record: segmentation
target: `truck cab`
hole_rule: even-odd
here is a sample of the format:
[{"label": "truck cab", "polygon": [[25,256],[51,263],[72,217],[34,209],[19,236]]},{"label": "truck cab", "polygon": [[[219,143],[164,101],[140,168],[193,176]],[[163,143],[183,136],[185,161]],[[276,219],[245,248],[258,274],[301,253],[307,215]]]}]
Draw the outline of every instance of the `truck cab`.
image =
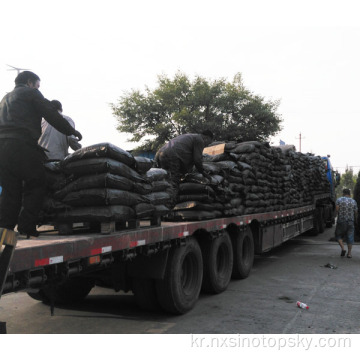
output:
[{"label": "truck cab", "polygon": [[335,188],[339,185],[340,181],[340,175],[336,170],[335,172],[333,168],[330,159],[330,155],[329,155],[322,157],[322,159],[326,170],[328,181],[329,179],[330,186],[331,198],[334,203],[336,200]]}]

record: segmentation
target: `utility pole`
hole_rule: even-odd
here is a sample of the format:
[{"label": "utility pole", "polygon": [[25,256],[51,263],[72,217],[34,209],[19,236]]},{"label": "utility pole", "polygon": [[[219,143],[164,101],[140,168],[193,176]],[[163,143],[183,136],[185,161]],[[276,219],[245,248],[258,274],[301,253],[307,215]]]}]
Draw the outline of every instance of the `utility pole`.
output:
[{"label": "utility pole", "polygon": [[300,131],[299,138],[295,138],[298,139],[299,139],[299,152],[301,152],[301,147],[302,135]]}]

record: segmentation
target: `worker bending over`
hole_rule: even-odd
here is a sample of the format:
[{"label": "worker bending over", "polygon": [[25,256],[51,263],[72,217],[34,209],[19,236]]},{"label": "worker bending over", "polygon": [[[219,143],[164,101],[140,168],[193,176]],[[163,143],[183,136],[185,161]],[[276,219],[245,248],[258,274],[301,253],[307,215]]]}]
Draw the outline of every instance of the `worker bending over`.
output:
[{"label": "worker bending over", "polygon": [[173,202],[175,205],[178,192],[179,184],[182,176],[187,173],[192,171],[194,164],[196,169],[207,178],[211,178],[204,170],[202,163],[202,155],[204,148],[208,146],[213,140],[213,135],[211,131],[207,130],[199,134],[185,134],[178,136],[171,140],[156,153],[155,160],[159,167],[160,167],[168,171],[169,177],[169,181],[171,185]]}]

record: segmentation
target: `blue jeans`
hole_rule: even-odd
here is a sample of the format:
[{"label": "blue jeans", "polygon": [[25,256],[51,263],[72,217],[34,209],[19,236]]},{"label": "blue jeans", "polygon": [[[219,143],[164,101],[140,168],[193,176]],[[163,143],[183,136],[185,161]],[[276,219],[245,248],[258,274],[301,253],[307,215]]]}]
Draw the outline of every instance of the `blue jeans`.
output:
[{"label": "blue jeans", "polygon": [[337,222],[336,228],[335,231],[335,237],[337,241],[341,239],[351,245],[352,244],[354,243],[354,222],[352,221],[348,221],[344,222]]}]

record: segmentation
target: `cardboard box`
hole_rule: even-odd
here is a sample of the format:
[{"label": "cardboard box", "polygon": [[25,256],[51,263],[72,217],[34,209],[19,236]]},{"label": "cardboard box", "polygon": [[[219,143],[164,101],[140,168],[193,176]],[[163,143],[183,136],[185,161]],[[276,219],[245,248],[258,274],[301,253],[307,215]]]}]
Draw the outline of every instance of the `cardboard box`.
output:
[{"label": "cardboard box", "polygon": [[225,147],[225,143],[221,144],[220,144],[209,147],[204,148],[203,153],[204,154],[212,155],[216,155],[224,153]]}]

